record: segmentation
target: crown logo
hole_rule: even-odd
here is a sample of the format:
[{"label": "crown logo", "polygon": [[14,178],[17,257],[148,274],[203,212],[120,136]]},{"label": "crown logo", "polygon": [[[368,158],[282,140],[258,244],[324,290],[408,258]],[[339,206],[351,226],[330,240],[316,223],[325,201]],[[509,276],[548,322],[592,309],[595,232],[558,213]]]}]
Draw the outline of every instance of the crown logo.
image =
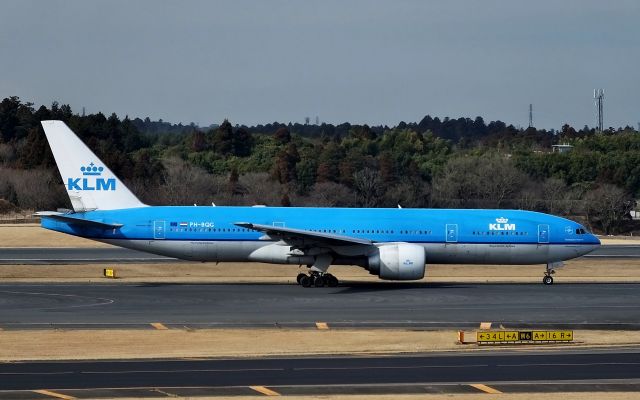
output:
[{"label": "crown logo", "polygon": [[498,217],[500,218],[496,218],[496,222],[502,224],[504,224],[508,222],[508,219],[503,217]]},{"label": "crown logo", "polygon": [[104,167],[98,167],[92,162],[87,166],[81,166],[80,169],[84,176],[97,176],[101,175],[101,174],[104,169]]}]

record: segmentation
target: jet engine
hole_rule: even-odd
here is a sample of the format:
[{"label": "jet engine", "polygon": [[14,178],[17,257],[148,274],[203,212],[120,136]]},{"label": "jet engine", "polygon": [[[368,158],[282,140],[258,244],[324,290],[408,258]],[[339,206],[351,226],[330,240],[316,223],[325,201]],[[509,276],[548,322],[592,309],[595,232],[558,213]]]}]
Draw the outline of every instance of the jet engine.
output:
[{"label": "jet engine", "polygon": [[423,278],[425,273],[425,250],[422,246],[406,243],[380,245],[368,258],[368,269],[370,274],[377,275],[382,279],[389,280],[415,280]]}]

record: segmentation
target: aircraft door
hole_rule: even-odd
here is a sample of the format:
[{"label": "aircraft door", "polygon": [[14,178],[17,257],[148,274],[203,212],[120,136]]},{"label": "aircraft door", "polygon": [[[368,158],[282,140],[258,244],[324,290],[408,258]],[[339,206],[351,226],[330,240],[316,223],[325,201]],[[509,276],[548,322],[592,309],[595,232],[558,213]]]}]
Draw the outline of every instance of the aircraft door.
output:
[{"label": "aircraft door", "polygon": [[538,243],[543,244],[548,244],[549,242],[549,225],[547,224],[542,224],[538,225]]},{"label": "aircraft door", "polygon": [[165,221],[154,221],[154,231],[153,235],[154,239],[165,239]]},{"label": "aircraft door", "polygon": [[456,224],[447,224],[446,227],[446,242],[449,243],[456,243],[458,240],[458,225]]}]

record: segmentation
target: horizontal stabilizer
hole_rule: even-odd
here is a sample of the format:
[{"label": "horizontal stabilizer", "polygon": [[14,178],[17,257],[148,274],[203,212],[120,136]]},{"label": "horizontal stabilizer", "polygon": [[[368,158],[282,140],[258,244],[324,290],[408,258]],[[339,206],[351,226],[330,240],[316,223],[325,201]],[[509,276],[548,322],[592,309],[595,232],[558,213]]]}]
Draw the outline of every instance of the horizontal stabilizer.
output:
[{"label": "horizontal stabilizer", "polygon": [[64,214],[56,212],[38,212],[33,215],[43,218],[47,218],[71,224],[87,227],[97,228],[104,229],[117,229],[123,226],[123,224],[115,223],[110,223],[102,221],[98,221],[75,217],[70,214]]}]

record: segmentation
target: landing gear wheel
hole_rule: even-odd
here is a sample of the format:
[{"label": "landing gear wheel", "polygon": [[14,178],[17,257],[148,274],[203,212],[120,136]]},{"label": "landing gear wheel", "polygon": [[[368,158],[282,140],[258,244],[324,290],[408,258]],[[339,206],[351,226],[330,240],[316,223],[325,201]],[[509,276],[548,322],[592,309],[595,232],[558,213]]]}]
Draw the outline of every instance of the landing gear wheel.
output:
[{"label": "landing gear wheel", "polygon": [[325,279],[320,275],[316,275],[314,281],[314,286],[317,287],[323,287],[325,284]]},{"label": "landing gear wheel", "polygon": [[301,279],[304,277],[309,277],[305,274],[303,273],[299,273],[301,274],[298,274],[296,280],[298,284],[301,284]]},{"label": "landing gear wheel", "polygon": [[339,283],[338,279],[334,276],[330,274],[326,274],[325,277],[326,283],[328,287],[337,287]]},{"label": "landing gear wheel", "polygon": [[553,283],[553,278],[549,275],[545,275],[543,279],[543,284],[548,285],[552,285]]},{"label": "landing gear wheel", "polygon": [[303,275],[300,277],[299,284],[304,287],[310,287],[312,283],[311,278],[311,277],[304,274],[300,274]]}]

